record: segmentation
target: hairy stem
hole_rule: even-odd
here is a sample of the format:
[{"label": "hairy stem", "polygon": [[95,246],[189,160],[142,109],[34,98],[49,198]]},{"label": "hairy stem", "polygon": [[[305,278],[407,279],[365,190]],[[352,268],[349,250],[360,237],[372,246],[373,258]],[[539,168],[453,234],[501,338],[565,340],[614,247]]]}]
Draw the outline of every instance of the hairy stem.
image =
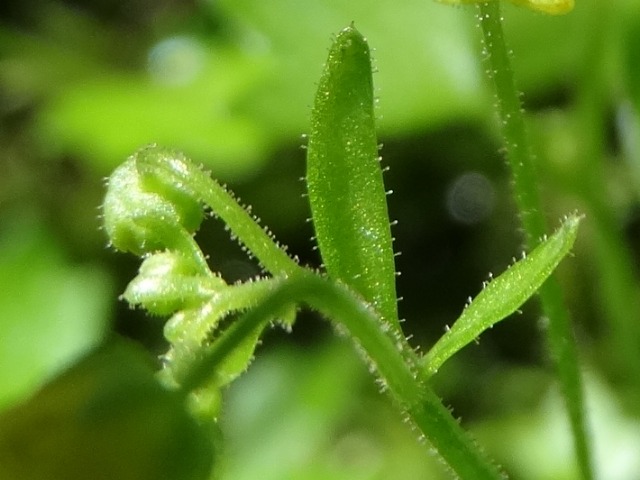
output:
[{"label": "hairy stem", "polygon": [[286,253],[285,249],[276,242],[272,234],[259,225],[256,219],[243,207],[237,201],[227,190],[211,178],[209,174],[198,168],[192,168],[187,172],[181,172],[184,176],[183,181],[188,183],[202,200],[212,211],[216,216],[220,217],[232,234],[236,238],[247,248],[247,253],[254,255],[265,269],[274,275],[289,275],[302,268]]},{"label": "hairy stem", "polygon": [[402,409],[460,478],[479,480],[495,480],[503,477],[498,468],[490,462],[426,383],[424,376],[416,366],[416,357],[414,351],[398,350],[399,343],[392,333],[386,333],[383,329],[384,323],[375,312],[345,287],[310,272],[301,270],[287,279],[282,279],[270,295],[257,307],[246,314],[225,331],[206,353],[202,362],[195,366],[183,384],[184,390],[189,391],[206,382],[221,363],[251,332],[282,310],[291,306],[292,302],[303,303],[317,310],[327,317],[340,322],[364,351],[381,376],[382,380]]},{"label": "hairy stem", "polygon": [[[516,88],[510,60],[504,38],[499,1],[479,3],[479,15],[489,73],[495,87],[502,133],[504,138],[507,161],[512,171],[514,194],[526,237],[526,245],[534,247],[547,232],[546,222],[542,212],[533,158],[525,126],[519,94]],[[578,365],[577,349],[560,285],[552,276],[540,289],[541,304],[549,322],[547,340],[555,362],[570,420],[579,468],[584,479],[593,479],[590,450],[585,430],[585,416],[581,376]]]}]

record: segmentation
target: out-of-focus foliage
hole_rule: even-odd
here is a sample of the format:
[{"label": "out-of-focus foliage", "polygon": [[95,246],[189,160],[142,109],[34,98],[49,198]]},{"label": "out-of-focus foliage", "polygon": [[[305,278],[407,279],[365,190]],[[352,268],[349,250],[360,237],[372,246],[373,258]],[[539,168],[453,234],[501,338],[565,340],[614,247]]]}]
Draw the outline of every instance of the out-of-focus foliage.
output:
[{"label": "out-of-focus foliage", "polygon": [[212,436],[187,415],[182,396],[166,391],[157,383],[145,354],[125,343],[111,342],[88,355],[45,387],[27,402],[3,413],[0,419],[0,477],[27,480],[121,479],[126,480],[190,480],[205,479],[210,471],[213,454]]},{"label": "out-of-focus foliage", "polygon": [[[536,406],[524,411],[503,412],[501,418],[481,422],[474,426],[474,431],[482,443],[495,452],[498,461],[506,467],[515,478],[549,480],[574,479],[579,477],[567,460],[573,455],[571,439],[561,398],[556,386],[544,391]],[[626,480],[640,469],[640,423],[637,418],[631,417],[619,407],[619,403],[610,390],[596,378],[588,374],[585,377],[585,390],[591,422],[589,431],[595,442],[594,454],[597,478],[616,480]],[[524,385],[526,380],[544,381],[535,371],[515,370],[510,373],[512,377],[512,388],[529,388]]]},{"label": "out-of-focus foliage", "polygon": [[[60,153],[74,151],[82,154],[103,174],[118,164],[119,160],[141,145],[152,142],[183,149],[189,155],[211,164],[223,175],[236,176],[264,162],[265,154],[283,141],[290,142],[307,130],[310,103],[330,32],[354,19],[374,45],[386,45],[377,57],[380,93],[385,97],[384,128],[391,130],[405,129],[418,122],[442,122],[460,115],[474,115],[485,100],[469,19],[452,9],[417,0],[398,6],[389,1],[372,10],[365,2],[317,2],[307,3],[279,0],[267,3],[256,1],[204,2],[184,24],[165,31],[117,31],[118,25],[106,26],[76,10],[53,4],[41,10],[42,28],[35,36],[7,28],[1,30],[6,58],[1,78],[13,97],[24,101],[45,100],[34,129],[42,148]],[[198,15],[223,24],[218,30],[191,27]]]},{"label": "out-of-focus foliage", "polygon": [[84,265],[69,264],[59,244],[39,221],[27,212],[22,212],[23,218],[11,218],[5,214],[0,231],[0,322],[0,410],[24,397],[67,366],[82,354],[99,343],[107,330],[106,319],[114,290],[111,282],[104,271]]},{"label": "out-of-focus foliage", "polygon": [[362,362],[347,342],[328,341],[325,345],[307,350],[287,347],[260,358],[255,366],[233,386],[226,399],[229,405],[222,425],[228,433],[225,461],[222,470],[224,480],[247,480],[257,478],[272,480],[291,478],[338,480],[385,478],[418,479],[436,478],[443,469],[434,459],[429,460],[428,447],[416,441],[409,425],[403,424],[397,414],[372,385]]}]

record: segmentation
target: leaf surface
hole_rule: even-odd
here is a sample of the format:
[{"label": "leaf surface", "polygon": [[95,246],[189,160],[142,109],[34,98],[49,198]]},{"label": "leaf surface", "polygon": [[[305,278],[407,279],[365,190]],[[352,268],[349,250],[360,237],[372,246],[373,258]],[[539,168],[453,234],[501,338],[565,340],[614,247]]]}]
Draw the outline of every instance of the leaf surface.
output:
[{"label": "leaf surface", "polygon": [[335,39],[318,86],[312,116],[312,127],[308,145],[307,172],[308,191],[317,240],[325,267],[330,277],[343,282],[352,288],[371,304],[386,321],[398,325],[395,286],[395,270],[390,227],[376,135],[371,61],[368,45],[364,37],[351,25],[342,30]]},{"label": "leaf surface", "polygon": [[430,374],[436,373],[442,364],[455,353],[474,340],[484,331],[513,313],[538,290],[573,246],[581,217],[573,215],[566,218],[561,226],[554,234],[539,245],[528,255],[514,264],[502,274],[487,284],[466,308],[454,324],[438,341],[424,357],[424,365]]}]

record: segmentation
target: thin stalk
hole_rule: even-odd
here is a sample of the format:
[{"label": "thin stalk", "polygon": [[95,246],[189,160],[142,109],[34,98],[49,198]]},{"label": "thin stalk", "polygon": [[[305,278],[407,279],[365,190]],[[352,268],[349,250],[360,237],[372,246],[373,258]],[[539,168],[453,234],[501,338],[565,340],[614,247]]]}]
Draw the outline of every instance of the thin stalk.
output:
[{"label": "thin stalk", "polygon": [[226,356],[233,352],[245,338],[275,315],[295,303],[303,303],[317,310],[327,317],[334,319],[347,329],[378,371],[382,380],[402,409],[458,476],[463,479],[484,480],[495,480],[504,478],[503,474],[483,453],[427,384],[421,370],[416,367],[417,361],[414,351],[398,350],[399,344],[392,334],[383,331],[384,322],[363,302],[344,286],[330,281],[311,272],[301,270],[287,279],[282,279],[269,296],[255,308],[244,315],[225,331],[206,353],[202,361],[195,366],[182,384],[184,391],[191,391],[207,381]]},{"label": "thin stalk", "polygon": [[190,174],[188,181],[201,197],[204,202],[211,208],[215,215],[221,218],[234,237],[247,247],[247,253],[254,255],[265,269],[274,275],[288,275],[300,270],[300,266],[288,255],[283,247],[279,245],[272,234],[257,223],[257,219],[238,203],[231,193],[215,181],[206,173],[198,169],[194,169]]},{"label": "thin stalk", "polygon": [[[533,157],[526,130],[519,94],[515,86],[514,76],[502,28],[502,20],[499,2],[493,1],[479,4],[479,15],[489,73],[495,88],[502,133],[504,138],[507,160],[512,172],[515,201],[519,210],[528,248],[534,247],[547,232],[547,226],[542,210]],[[593,479],[590,449],[585,429],[585,417],[582,382],[578,364],[577,349],[560,285],[555,277],[550,277],[540,290],[542,307],[548,320],[547,341],[552,354],[565,400],[573,435],[578,467],[584,479]]]},{"label": "thin stalk", "polygon": [[202,168],[195,165],[181,154],[150,145],[136,154],[136,169],[161,192],[178,198],[182,201],[203,203],[210,208],[214,215],[221,218],[233,237],[241,242],[246,247],[248,255],[254,255],[265,269],[275,275],[287,275],[300,269],[296,261],[287,254],[284,247],[280,246],[270,232],[259,225],[258,220],[250,214],[249,209],[240,205],[231,193],[213,179]]}]

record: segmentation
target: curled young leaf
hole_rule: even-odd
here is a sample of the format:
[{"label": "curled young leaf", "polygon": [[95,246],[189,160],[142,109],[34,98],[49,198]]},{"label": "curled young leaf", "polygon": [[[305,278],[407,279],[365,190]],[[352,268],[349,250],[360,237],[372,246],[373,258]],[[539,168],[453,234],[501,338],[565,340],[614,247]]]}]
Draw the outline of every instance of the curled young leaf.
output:
[{"label": "curled young leaf", "polygon": [[514,264],[499,276],[487,284],[466,308],[451,328],[446,332],[423,358],[423,365],[430,375],[436,373],[442,364],[455,353],[474,340],[484,331],[513,313],[528,299],[534,294],[551,274],[560,262],[569,252],[575,240],[581,216],[573,215],[566,218],[561,226],[554,234],[539,245],[528,255]]},{"label": "curled young leaf", "polygon": [[338,33],[331,50],[319,83],[312,114],[312,122],[307,151],[307,180],[309,197],[318,245],[329,276],[350,286],[375,308],[382,317],[399,331],[395,287],[395,269],[391,233],[376,137],[371,59],[367,42],[352,25]]}]

